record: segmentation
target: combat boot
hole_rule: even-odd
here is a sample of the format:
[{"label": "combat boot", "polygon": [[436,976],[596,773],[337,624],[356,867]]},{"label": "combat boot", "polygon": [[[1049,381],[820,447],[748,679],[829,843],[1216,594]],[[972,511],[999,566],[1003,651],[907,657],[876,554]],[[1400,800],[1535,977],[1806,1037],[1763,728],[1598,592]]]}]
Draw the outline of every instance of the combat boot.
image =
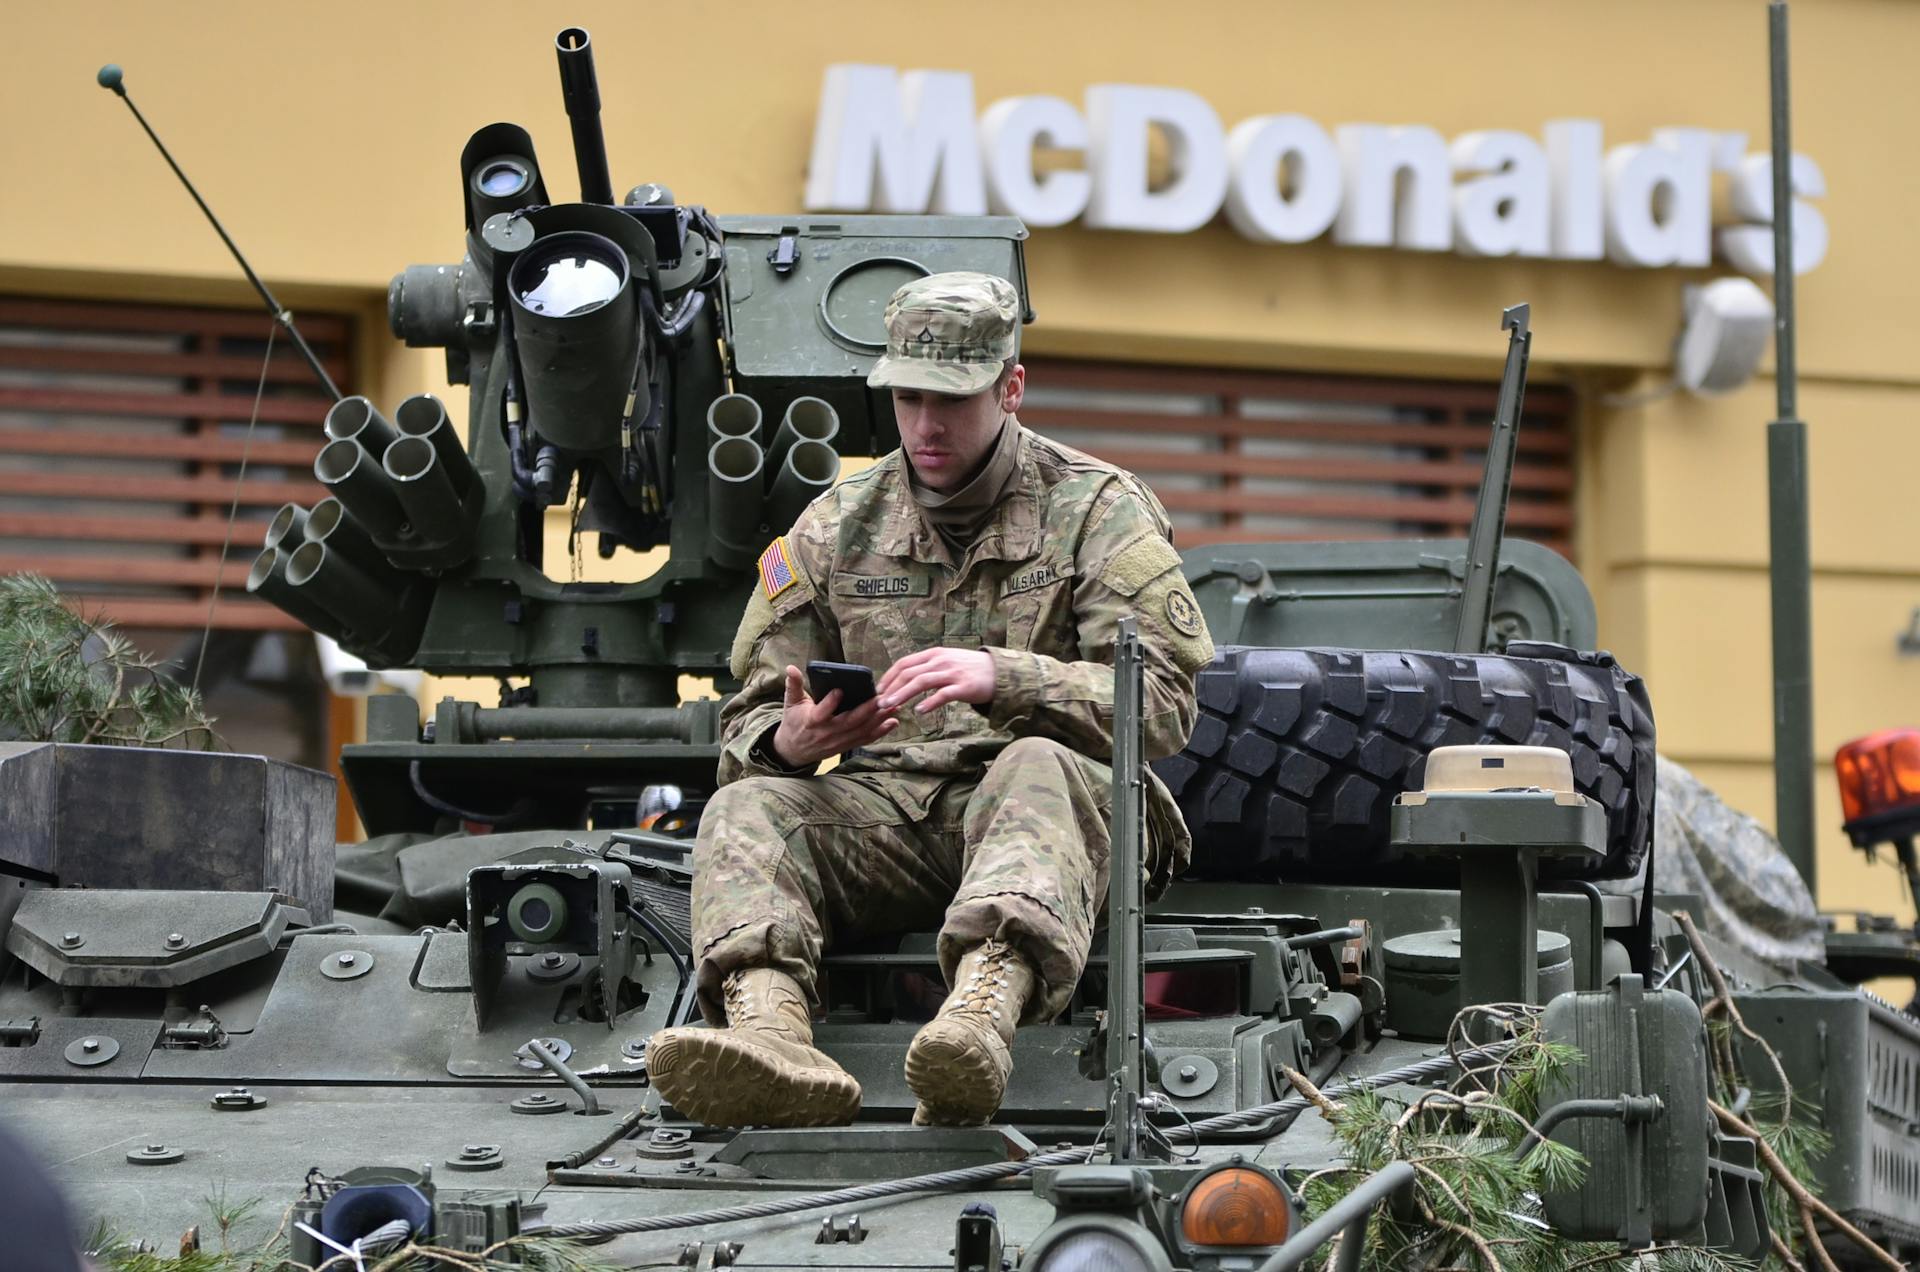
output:
[{"label": "combat boot", "polygon": [[855,1079],[812,1044],[812,1020],[805,996],[795,979],[772,969],[748,969],[729,974],[723,983],[727,1028],[690,1026],[656,1031],[646,1050],[650,1082],[681,1114],[710,1126],[826,1126],[850,1124],[861,1107],[861,1090]]},{"label": "combat boot", "polygon": [[906,1055],[905,1080],[918,1099],[913,1121],[919,1125],[976,1125],[986,1123],[1000,1106],[1012,1068],[1011,1043],[1018,1022],[1037,981],[1032,966],[1006,943],[991,939],[964,955],[956,971],[953,989],[936,1016],[918,1031]]}]

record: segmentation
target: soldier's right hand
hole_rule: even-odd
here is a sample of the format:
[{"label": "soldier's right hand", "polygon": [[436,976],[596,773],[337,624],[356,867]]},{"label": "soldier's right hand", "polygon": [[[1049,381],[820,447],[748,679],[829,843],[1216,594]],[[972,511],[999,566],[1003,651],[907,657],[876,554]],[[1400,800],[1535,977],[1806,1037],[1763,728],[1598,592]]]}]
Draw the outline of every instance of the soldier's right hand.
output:
[{"label": "soldier's right hand", "polygon": [[892,711],[881,711],[876,697],[843,714],[836,714],[842,693],[836,688],[817,702],[808,694],[802,672],[797,666],[788,665],[785,670],[785,690],[783,716],[772,741],[772,748],[781,760],[793,768],[808,768],[822,760],[864,746],[892,732],[899,724]]}]

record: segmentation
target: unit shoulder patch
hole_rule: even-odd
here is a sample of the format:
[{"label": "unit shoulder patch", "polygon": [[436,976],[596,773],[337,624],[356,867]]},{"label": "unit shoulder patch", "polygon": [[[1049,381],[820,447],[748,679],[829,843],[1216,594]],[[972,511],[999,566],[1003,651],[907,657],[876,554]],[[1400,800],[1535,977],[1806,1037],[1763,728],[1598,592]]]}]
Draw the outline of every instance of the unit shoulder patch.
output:
[{"label": "unit shoulder patch", "polygon": [[1165,606],[1168,622],[1181,634],[1191,637],[1199,637],[1203,629],[1203,621],[1196,604],[1187,589],[1183,586],[1170,589],[1167,594]]},{"label": "unit shoulder patch", "polygon": [[1150,637],[1164,643],[1165,652],[1183,673],[1192,673],[1212,660],[1214,649],[1204,618],[1185,580],[1177,570],[1169,570],[1145,587],[1134,600],[1135,611],[1141,619],[1143,639]]}]

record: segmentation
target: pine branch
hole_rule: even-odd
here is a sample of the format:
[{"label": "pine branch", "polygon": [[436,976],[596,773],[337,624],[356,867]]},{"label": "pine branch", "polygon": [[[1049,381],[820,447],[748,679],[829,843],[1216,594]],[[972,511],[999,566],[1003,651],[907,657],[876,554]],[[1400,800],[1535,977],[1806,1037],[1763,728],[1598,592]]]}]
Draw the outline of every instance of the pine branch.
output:
[{"label": "pine branch", "polygon": [[155,747],[178,744],[197,749],[212,749],[221,745],[198,695],[167,679],[160,664],[100,617],[89,618],[64,604],[53,584],[36,574],[0,576],[0,682],[7,686],[0,696],[0,735],[35,741]]},{"label": "pine branch", "polygon": [[1834,1268],[1814,1227],[1815,1214],[1844,1235],[1877,1263],[1896,1272],[1904,1272],[1904,1265],[1813,1194],[1786,1166],[1758,1130],[1717,1102],[1710,1101],[1709,1106],[1719,1120],[1731,1133],[1752,1138],[1762,1163],[1788,1193],[1800,1213],[1811,1249],[1826,1268]]}]

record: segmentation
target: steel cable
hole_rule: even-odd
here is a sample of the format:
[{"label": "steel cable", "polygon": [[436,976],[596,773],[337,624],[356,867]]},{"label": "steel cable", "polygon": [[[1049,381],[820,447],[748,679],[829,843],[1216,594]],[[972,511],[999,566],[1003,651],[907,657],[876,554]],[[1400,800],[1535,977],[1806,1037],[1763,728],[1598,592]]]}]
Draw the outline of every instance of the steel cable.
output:
[{"label": "steel cable", "polygon": [[[561,1224],[528,1233],[541,1238],[600,1240],[621,1236],[774,1217],[822,1207],[857,1204],[918,1192],[935,1192],[987,1184],[1026,1173],[1037,1167],[1075,1163],[1086,1155],[1084,1146],[1055,1150],[1015,1162],[1001,1162],[885,1181],[826,1192],[675,1215],[614,1221]],[[1452,1056],[1441,1055],[1394,1069],[1326,1087],[1323,1093],[1330,1099],[1401,1083],[1427,1080],[1454,1071],[1455,1062]],[[1233,1129],[1308,1107],[1306,1099],[1296,1094],[1271,1103],[1194,1122],[1193,1130],[1201,1135]],[[1512,1043],[1464,1053],[1463,1060],[1498,1058]]]}]

